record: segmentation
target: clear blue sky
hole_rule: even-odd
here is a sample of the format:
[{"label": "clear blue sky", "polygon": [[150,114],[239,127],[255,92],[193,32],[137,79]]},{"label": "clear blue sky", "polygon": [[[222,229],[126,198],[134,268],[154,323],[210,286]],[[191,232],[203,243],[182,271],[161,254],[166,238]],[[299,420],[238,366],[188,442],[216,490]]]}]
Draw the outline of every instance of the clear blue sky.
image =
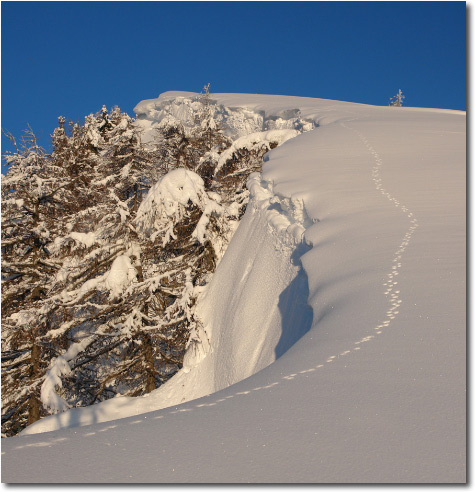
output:
[{"label": "clear blue sky", "polygon": [[1,6],[2,76],[2,127],[18,136],[29,122],[46,146],[60,114],[78,122],[105,104],[109,107],[117,105],[132,115],[134,106],[141,100],[155,97],[167,90],[200,91],[205,83],[211,82],[211,92],[234,92],[297,95],[384,105],[401,88],[406,95],[406,106],[466,109],[466,7],[464,2],[69,2],[17,2],[3,1]]}]

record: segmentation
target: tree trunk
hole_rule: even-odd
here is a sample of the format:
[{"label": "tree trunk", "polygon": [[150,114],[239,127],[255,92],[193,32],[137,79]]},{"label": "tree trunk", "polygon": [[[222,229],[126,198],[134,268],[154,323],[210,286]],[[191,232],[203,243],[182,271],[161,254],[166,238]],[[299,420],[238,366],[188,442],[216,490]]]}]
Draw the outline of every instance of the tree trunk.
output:
[{"label": "tree trunk", "polygon": [[156,386],[155,377],[155,373],[153,360],[153,356],[152,341],[150,335],[146,334],[144,338],[144,350],[146,373],[146,385],[145,390],[147,394],[154,390]]},{"label": "tree trunk", "polygon": [[[39,373],[39,368],[41,349],[35,342],[32,347],[30,363],[30,380],[32,381],[36,378]],[[36,395],[37,394],[32,394],[29,399],[28,410],[28,425],[33,423],[40,419],[40,403]]]},{"label": "tree trunk", "polygon": [[37,396],[34,394],[32,394],[29,399],[28,412],[28,425],[30,425],[40,419],[40,405]]},{"label": "tree trunk", "polygon": [[134,214],[136,214],[138,209],[138,189],[137,184],[134,184],[134,193],[133,210]]}]

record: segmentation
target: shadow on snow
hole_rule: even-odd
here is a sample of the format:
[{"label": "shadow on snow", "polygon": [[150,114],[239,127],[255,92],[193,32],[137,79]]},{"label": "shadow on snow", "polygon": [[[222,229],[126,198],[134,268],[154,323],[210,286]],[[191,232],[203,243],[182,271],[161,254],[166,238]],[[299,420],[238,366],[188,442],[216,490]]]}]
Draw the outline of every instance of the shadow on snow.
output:
[{"label": "shadow on snow", "polygon": [[291,258],[293,264],[300,267],[297,275],[285,290],[280,294],[278,306],[282,319],[282,331],[281,336],[275,348],[276,359],[280,357],[306,333],[311,329],[313,318],[313,310],[307,303],[309,295],[308,280],[306,273],[301,264],[301,257],[311,248],[307,245],[302,243],[298,245]]}]

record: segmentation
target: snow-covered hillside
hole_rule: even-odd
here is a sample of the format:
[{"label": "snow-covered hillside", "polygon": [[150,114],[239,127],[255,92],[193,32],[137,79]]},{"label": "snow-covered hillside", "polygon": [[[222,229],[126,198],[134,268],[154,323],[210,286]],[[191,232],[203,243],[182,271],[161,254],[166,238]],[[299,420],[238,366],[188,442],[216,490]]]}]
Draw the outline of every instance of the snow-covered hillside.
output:
[{"label": "snow-covered hillside", "polygon": [[[224,109],[221,116],[235,135],[277,130],[292,138],[267,154],[262,176],[254,175],[248,185],[251,195],[250,205],[199,304],[209,344],[189,355],[183,370],[151,395],[139,399],[117,398],[85,409],[73,410],[40,421],[26,431],[36,432],[85,424],[91,425],[2,440],[2,482],[465,482],[465,113],[447,110],[381,107],[298,97],[227,94],[212,94]],[[164,117],[160,110],[167,101],[178,101],[171,116],[186,121],[186,105],[179,101],[191,94],[170,92],[136,106],[139,122],[150,135]],[[297,121],[317,128],[299,135],[290,134]]]}]

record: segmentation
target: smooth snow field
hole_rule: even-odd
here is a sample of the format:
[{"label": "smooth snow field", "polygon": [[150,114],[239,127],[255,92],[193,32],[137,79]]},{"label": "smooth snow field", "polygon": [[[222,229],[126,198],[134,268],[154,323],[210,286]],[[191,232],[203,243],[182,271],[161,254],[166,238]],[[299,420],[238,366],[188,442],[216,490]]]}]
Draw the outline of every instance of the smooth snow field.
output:
[{"label": "smooth snow field", "polygon": [[[251,198],[246,213],[197,306],[204,325],[203,343],[186,354],[184,368],[162,387],[143,398],[120,397],[83,409],[75,409],[41,420],[16,437],[2,439],[2,482],[45,483],[155,482],[230,483],[465,483],[466,475],[466,112],[445,110],[370,106],[322,99],[240,94],[212,94],[212,99],[230,110],[241,108],[247,119],[239,124],[255,132],[256,115],[284,119],[298,113],[317,127],[287,140],[266,155],[262,175],[253,174],[248,184]],[[192,93],[170,92],[137,105],[138,124],[151,131],[163,103]]]}]

